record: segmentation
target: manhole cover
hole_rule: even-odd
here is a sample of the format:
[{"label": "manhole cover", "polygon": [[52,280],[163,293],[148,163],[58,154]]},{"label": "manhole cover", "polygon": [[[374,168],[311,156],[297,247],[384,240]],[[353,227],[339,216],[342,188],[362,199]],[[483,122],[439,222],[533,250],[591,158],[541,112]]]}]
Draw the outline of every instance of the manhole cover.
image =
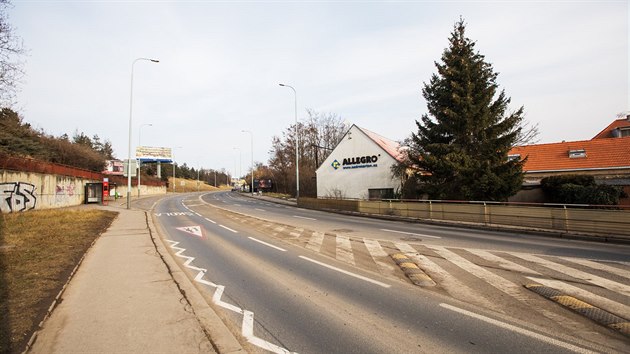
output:
[{"label": "manhole cover", "polygon": [[350,229],[335,229],[331,231],[343,233],[349,233],[354,231]]},{"label": "manhole cover", "polygon": [[410,237],[405,237],[400,239],[403,241],[416,241],[421,242],[422,240],[422,239],[418,237],[413,237],[414,236]]}]

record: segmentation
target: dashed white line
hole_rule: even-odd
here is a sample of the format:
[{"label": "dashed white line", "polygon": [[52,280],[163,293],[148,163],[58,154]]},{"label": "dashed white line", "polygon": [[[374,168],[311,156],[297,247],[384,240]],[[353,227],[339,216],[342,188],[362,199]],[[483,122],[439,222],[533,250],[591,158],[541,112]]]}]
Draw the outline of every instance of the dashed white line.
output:
[{"label": "dashed white line", "polygon": [[255,210],[261,211],[265,212],[266,210],[258,208],[255,208]]},{"label": "dashed white line", "polygon": [[223,225],[219,224],[219,226],[225,229],[234,233],[238,233],[239,232]]},{"label": "dashed white line", "polygon": [[204,219],[214,224],[216,224],[216,222],[208,218],[206,218]]},{"label": "dashed white line", "polygon": [[263,241],[252,237],[247,237],[251,240],[259,243],[264,245],[275,249],[284,252],[286,252],[286,249],[281,248],[269,243]]},{"label": "dashed white line", "polygon": [[441,237],[428,235],[415,233],[401,231],[386,229],[379,229],[382,231],[397,233],[416,236],[421,237],[425,237],[432,238],[441,239]]},{"label": "dashed white line", "polygon": [[549,344],[579,353],[593,353],[586,349],[549,337],[503,322],[481,315],[441,302],[439,306],[461,314],[465,315],[502,328],[530,337]]},{"label": "dashed white line", "polygon": [[366,277],[362,276],[358,274],[347,271],[333,266],[304,256],[299,256],[299,258],[303,259],[322,266],[332,270],[334,270],[343,274],[351,276],[385,288],[390,288],[391,285],[383,283],[379,281]]},{"label": "dashed white line", "polygon": [[293,217],[303,219],[312,220],[316,220],[318,219],[307,217],[293,215]]}]

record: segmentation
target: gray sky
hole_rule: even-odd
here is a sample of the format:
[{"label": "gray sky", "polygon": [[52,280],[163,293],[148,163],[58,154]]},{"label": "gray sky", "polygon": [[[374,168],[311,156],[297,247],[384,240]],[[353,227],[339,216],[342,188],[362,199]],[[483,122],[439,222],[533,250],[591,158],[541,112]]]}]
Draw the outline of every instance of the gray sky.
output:
[{"label": "gray sky", "polygon": [[160,63],[136,62],[134,73],[132,149],[138,144],[140,124],[154,124],[141,129],[142,145],[173,147],[178,163],[217,169],[238,170],[240,148],[243,173],[250,165],[250,136],[240,130],[253,130],[255,161],[267,163],[272,138],[294,122],[293,92],[277,83],[294,85],[298,98],[298,117],[303,120],[306,108],[335,113],[345,120],[395,140],[402,140],[415,130],[415,121],[426,112],[426,103],[421,94],[423,83],[428,82],[446,46],[455,22],[462,16],[467,23],[467,36],[477,42],[476,47],[499,74],[498,82],[512,100],[512,109],[524,106],[527,120],[540,125],[540,143],[590,139],[612,121],[619,112],[629,110],[628,1],[450,1],[359,2],[229,1],[15,1],[9,17],[28,50],[26,74],[16,105],[26,121],[56,136],[77,130],[112,141],[117,158],[127,158],[131,64],[138,56],[160,59]]}]

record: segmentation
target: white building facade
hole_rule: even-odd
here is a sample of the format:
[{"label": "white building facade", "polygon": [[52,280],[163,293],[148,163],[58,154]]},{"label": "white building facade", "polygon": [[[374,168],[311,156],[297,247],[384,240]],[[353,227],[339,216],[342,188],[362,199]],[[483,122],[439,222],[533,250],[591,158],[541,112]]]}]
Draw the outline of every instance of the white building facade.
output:
[{"label": "white building facade", "polygon": [[400,181],[392,176],[391,167],[400,160],[399,144],[363,128],[353,125],[327,158],[319,167],[316,172],[317,180],[317,198],[369,199],[382,199],[393,198],[395,192],[399,190],[401,185]]}]

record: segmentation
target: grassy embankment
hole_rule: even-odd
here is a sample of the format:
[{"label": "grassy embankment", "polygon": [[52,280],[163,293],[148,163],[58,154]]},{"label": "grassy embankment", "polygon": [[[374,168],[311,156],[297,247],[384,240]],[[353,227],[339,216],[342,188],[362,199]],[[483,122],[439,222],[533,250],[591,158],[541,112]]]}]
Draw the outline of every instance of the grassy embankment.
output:
[{"label": "grassy embankment", "polygon": [[[216,187],[207,184],[202,181],[201,180],[198,184],[197,180],[184,179],[180,178],[175,178],[175,192],[180,193],[203,191],[231,190],[230,186],[223,184]],[[168,177],[169,185],[168,192],[173,192],[173,177]]]},{"label": "grassy embankment", "polygon": [[110,226],[117,213],[93,209],[83,210],[54,209],[11,214],[0,214],[0,353],[21,353],[30,337],[44,317],[53,300],[65,283],[76,265],[96,238]]}]

